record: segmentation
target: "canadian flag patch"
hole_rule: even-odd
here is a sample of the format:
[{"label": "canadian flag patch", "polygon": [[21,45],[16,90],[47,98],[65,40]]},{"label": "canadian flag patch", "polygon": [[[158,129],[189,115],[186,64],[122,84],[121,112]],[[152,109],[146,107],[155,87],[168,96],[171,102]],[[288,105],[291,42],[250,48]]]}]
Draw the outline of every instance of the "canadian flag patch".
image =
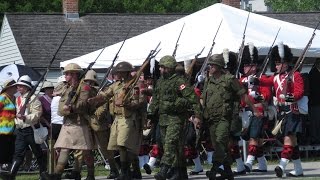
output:
[{"label": "canadian flag patch", "polygon": [[185,84],[181,84],[179,88],[179,90],[181,90],[185,89],[186,85],[185,87]]}]

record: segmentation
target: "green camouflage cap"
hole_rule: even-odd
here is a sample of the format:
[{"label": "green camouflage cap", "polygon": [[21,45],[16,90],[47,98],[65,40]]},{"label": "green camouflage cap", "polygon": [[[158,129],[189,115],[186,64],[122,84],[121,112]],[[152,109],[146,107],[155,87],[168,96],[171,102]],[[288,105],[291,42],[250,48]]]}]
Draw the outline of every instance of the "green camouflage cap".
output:
[{"label": "green camouflage cap", "polygon": [[218,66],[223,67],[225,66],[225,62],[222,54],[215,54],[211,56],[208,61],[208,64],[213,64]]},{"label": "green camouflage cap", "polygon": [[159,65],[162,66],[166,67],[167,68],[175,68],[177,65],[177,63],[174,57],[169,55],[167,55],[163,57],[160,59]]}]

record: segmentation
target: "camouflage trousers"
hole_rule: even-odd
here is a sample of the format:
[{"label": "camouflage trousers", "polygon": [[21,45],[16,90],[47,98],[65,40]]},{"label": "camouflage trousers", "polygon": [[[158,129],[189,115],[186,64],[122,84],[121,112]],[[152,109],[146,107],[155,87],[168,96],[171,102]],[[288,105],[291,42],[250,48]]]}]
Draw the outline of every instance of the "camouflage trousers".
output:
[{"label": "camouflage trousers", "polygon": [[167,126],[160,126],[160,131],[164,154],[163,155],[161,161],[162,164],[166,164],[171,166],[174,164],[175,167],[183,167],[185,164],[185,160],[183,152],[183,145],[184,141],[183,134],[183,125],[178,123],[174,123],[176,124],[171,124]]},{"label": "camouflage trousers", "polygon": [[230,133],[230,122],[226,120],[222,120],[220,121],[216,121],[210,124],[209,129],[210,133],[210,137],[214,148],[215,149],[214,154],[214,160],[219,163],[224,164],[231,164],[231,158],[228,149],[228,141]]}]

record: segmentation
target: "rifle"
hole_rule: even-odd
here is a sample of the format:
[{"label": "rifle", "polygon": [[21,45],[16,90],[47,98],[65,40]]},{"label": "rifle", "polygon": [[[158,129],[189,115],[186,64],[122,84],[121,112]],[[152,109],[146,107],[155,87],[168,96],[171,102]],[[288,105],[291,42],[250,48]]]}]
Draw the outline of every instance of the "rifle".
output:
[{"label": "rifle", "polygon": [[[66,101],[65,105],[67,105],[67,106],[74,103],[79,95],[80,91],[80,86],[79,86],[84,79],[84,77],[86,74],[92,67],[95,63],[106,47],[102,49],[97,57],[94,61],[90,63],[83,73],[80,75],[79,79],[81,80],[78,86],[76,86],[72,89],[71,93],[68,97],[67,101]],[[115,56],[112,66],[113,66],[114,62],[118,57],[118,55],[124,44],[131,30],[131,28],[130,28],[120,48]],[[109,74],[110,72],[109,68],[108,70]],[[100,86],[99,89],[100,91]]]},{"label": "rifle", "polygon": [[112,63],[108,69],[99,87],[98,92],[98,93],[106,86],[108,81],[107,82],[107,78],[110,74],[115,62],[118,58],[118,56],[125,42],[126,41],[131,30],[131,28],[130,28],[123,42],[115,56],[112,62]]},{"label": "rifle", "polygon": [[202,66],[201,67],[200,71],[197,73],[196,78],[196,82],[195,87],[199,87],[198,86],[200,82],[197,80],[198,76],[206,77],[207,76],[206,74],[208,61],[212,54],[212,51],[215,44],[215,40],[216,38],[222,23],[223,19],[221,20],[215,35],[213,39],[213,41],[211,47],[205,60]]},{"label": "rifle", "polygon": [[278,30],[278,31],[272,44],[269,49],[268,53],[264,60],[262,64],[262,68],[261,69],[256,75],[256,77],[261,78],[262,75],[265,71],[270,58],[269,58],[273,47],[276,40],[278,36],[279,32],[281,28],[281,26]]},{"label": "rifle", "polygon": [[42,75],[37,82],[30,91],[26,97],[25,101],[18,114],[23,115],[25,114],[26,106],[29,102],[31,98],[31,97],[36,91],[36,90],[40,83],[41,82],[46,79],[48,73],[52,65],[54,60],[55,60],[56,56],[63,44],[71,28],[69,28],[66,33],[62,40],[58,48],[54,54],[48,65],[45,73],[43,74]]},{"label": "rifle", "polygon": [[196,61],[197,61],[199,56],[201,55],[205,48],[204,46],[203,48],[199,53],[195,55],[195,57],[192,61],[189,68],[187,69],[186,74],[188,78],[189,80],[192,75],[193,68],[195,65]]},{"label": "rifle", "polygon": [[185,23],[184,23],[181,30],[175,45],[175,48],[172,55],[174,58],[176,56],[176,52],[178,47],[178,43],[180,38],[185,25]]},{"label": "rifle", "polygon": [[300,67],[302,65],[305,58],[307,52],[311,45],[314,38],[316,34],[315,32],[318,28],[320,24],[320,21],[319,21],[316,27],[315,27],[311,37],[310,38],[307,44],[301,54],[291,71],[289,71],[289,72],[285,79],[286,81],[286,83],[283,88],[283,95],[286,96],[287,96],[287,91],[288,83],[291,82],[294,74]]},{"label": "rifle", "polygon": [[157,50],[161,43],[160,41],[154,50],[151,50],[146,59],[142,65],[132,79],[127,83],[125,85],[117,101],[121,104],[126,101],[130,93],[133,89],[138,81],[141,75],[147,66],[150,62],[150,60],[156,56],[160,51],[162,49],[158,50]]},{"label": "rifle", "polygon": [[245,35],[248,22],[250,13],[249,11],[249,14],[248,14],[244,30],[243,35],[242,41],[241,45],[239,49],[238,59],[237,60],[238,64],[237,68],[236,73],[237,78],[239,78],[239,72],[241,64],[242,57],[244,48],[245,44],[244,46],[245,40]]}]

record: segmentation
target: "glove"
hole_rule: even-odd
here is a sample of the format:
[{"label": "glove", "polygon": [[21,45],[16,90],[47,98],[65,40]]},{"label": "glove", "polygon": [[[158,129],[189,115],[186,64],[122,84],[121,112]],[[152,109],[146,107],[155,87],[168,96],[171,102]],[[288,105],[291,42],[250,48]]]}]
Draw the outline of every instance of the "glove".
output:
[{"label": "glove", "polygon": [[249,76],[248,80],[248,84],[251,85],[259,85],[260,82],[258,78],[254,76]]},{"label": "glove", "polygon": [[249,96],[253,97],[256,101],[263,101],[264,99],[262,95],[255,91],[251,91],[249,94]]},{"label": "glove", "polygon": [[259,93],[255,91],[251,91],[249,94],[249,96],[253,97],[255,100],[260,94]]},{"label": "glove", "polygon": [[288,102],[294,102],[295,100],[293,95],[291,94],[287,94],[285,97],[285,101]]},{"label": "glove", "polygon": [[198,82],[200,83],[204,81],[205,79],[206,78],[202,75],[199,75],[197,78]]}]

